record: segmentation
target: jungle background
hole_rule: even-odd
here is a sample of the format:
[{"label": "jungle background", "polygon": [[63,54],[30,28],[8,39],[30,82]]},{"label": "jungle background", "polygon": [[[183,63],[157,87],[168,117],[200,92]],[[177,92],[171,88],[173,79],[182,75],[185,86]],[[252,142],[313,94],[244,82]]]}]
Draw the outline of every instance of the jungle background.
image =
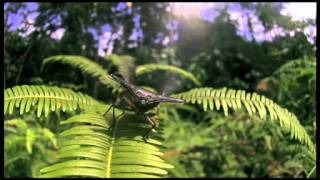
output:
[{"label": "jungle background", "polygon": [[[4,3],[4,88],[25,84],[40,84],[70,88],[111,103],[110,92],[101,86],[99,82],[65,65],[55,64],[41,72],[42,60],[50,56],[64,54],[85,56],[108,67],[108,62],[104,59],[112,54],[129,55],[135,58],[135,64],[160,63],[178,66],[194,74],[201,82],[201,87],[225,87],[261,93],[295,114],[315,142],[316,123],[315,66],[310,70],[302,66],[298,71],[291,71],[279,74],[275,73],[283,64],[296,60],[315,60],[316,42],[316,22],[313,18],[295,19],[285,11],[286,3],[139,3],[124,2],[120,3]],[[187,106],[183,109],[171,109],[171,119],[165,121],[164,137],[166,146],[165,159],[176,168],[169,170],[167,177],[315,177],[315,160],[308,155],[306,148],[289,139],[277,126],[257,120],[250,120],[246,114],[235,113],[225,117],[221,111],[205,112],[197,106]],[[54,161],[54,156],[57,146],[56,137],[59,130],[57,121],[42,122],[34,120],[35,115],[31,113],[23,117],[25,123],[10,124],[15,128],[6,128],[4,135],[4,177],[33,177],[39,175],[39,169]],[[186,82],[174,87],[170,81],[175,76],[163,75],[159,72],[152,76],[143,77],[144,84],[152,85],[160,89],[166,87],[172,93],[196,87],[192,83]]]}]

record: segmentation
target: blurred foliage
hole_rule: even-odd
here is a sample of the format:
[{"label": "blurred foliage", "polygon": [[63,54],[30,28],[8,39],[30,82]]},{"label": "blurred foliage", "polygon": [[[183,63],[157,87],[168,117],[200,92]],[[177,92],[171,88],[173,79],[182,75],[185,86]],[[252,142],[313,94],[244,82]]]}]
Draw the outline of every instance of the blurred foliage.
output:
[{"label": "blurred foliage", "polygon": [[[295,32],[294,36],[288,35],[276,38],[272,41],[258,42],[254,39],[250,42],[237,34],[237,22],[230,19],[226,7],[219,10],[219,14],[213,23],[194,17],[187,18],[174,16],[167,11],[169,3],[132,3],[132,7],[119,8],[119,3],[39,3],[39,15],[33,24],[37,29],[25,37],[19,35],[27,31],[23,28],[15,31],[9,31],[10,27],[6,22],[10,13],[17,13],[26,8],[24,3],[4,3],[5,8],[4,15],[4,84],[5,88],[20,84],[35,84],[52,85],[74,89],[110,102],[112,98],[106,88],[102,88],[99,80],[87,76],[79,70],[75,71],[70,67],[56,63],[40,72],[43,59],[55,55],[65,54],[85,56],[107,68],[113,65],[103,57],[98,56],[97,40],[87,28],[96,28],[100,36],[106,23],[111,26],[111,35],[116,35],[118,30],[123,28],[123,36],[114,39],[113,54],[128,54],[135,57],[135,65],[141,65],[152,63],[159,63],[179,66],[189,71],[200,80],[202,85],[208,87],[219,87],[226,86],[230,88],[257,91],[274,100],[296,114],[301,123],[315,141],[316,123],[315,66],[296,66],[293,71],[273,74],[280,66],[293,60],[315,61],[315,45],[310,44],[306,35],[300,30],[309,25],[315,25],[315,21],[294,21],[280,13],[282,3],[240,3],[242,10],[253,10],[267,30],[276,25]],[[315,160],[310,158],[303,147],[294,145],[280,131],[279,127],[261,122],[257,116],[256,121],[249,121],[245,114],[234,114],[225,118],[221,113],[211,112],[204,113],[196,106],[183,109],[178,107],[163,109],[160,114],[165,123],[166,146],[170,149],[166,153],[166,157],[175,167],[170,173],[168,177],[315,177],[315,171],[311,171],[315,166]],[[5,177],[34,177],[40,168],[52,161],[52,145],[45,136],[36,136],[41,139],[35,142],[30,155],[25,144],[27,133],[26,129],[11,128],[5,131]],[[156,72],[143,76],[138,83],[161,89],[163,85],[172,85],[166,80],[178,78],[169,73]],[[161,43],[155,43],[156,39],[172,38],[172,30],[166,29],[166,24],[173,20],[180,22],[177,30],[179,37],[176,42],[171,42],[166,46]],[[41,132],[44,127],[56,134],[57,126],[50,119],[49,124],[30,124],[27,117],[22,117],[27,123],[26,128],[34,132]],[[140,26],[143,32],[143,38],[135,42],[130,37],[135,27],[134,19],[135,15],[140,15]],[[182,85],[174,89],[185,90],[196,87],[193,83],[179,79]],[[66,28],[61,40],[52,39],[51,34],[60,28]],[[59,120],[60,116],[53,118]],[[57,17],[61,22],[57,23]],[[26,14],[23,19],[27,20]],[[133,47],[128,45],[137,44]]]},{"label": "blurred foliage", "polygon": [[[176,167],[170,171],[169,177],[246,177],[305,177],[315,165],[315,161],[310,156],[307,158],[293,158],[293,154],[302,154],[306,149],[293,144],[285,140],[284,136],[279,127],[272,124],[261,121],[258,117],[250,120],[247,115],[240,113],[227,117],[215,112],[208,112],[202,120],[201,112],[197,111],[188,119],[180,117],[176,109],[169,109],[160,116],[165,119],[165,140],[168,149],[165,153],[165,157]],[[196,124],[195,119],[201,122]]]},{"label": "blurred foliage", "polygon": [[264,79],[271,84],[270,85],[273,90],[275,97],[278,101],[298,114],[303,124],[307,125],[307,124],[311,125],[316,119],[316,57],[303,57],[303,58],[295,60],[290,61],[282,66],[276,71],[272,77]]},{"label": "blurred foliage", "polygon": [[55,132],[48,129],[49,127],[53,129],[57,130],[57,125],[54,121],[50,123],[42,119],[34,122],[36,115],[32,113],[24,116],[23,115],[23,119],[18,118],[16,119],[6,119],[4,122],[4,158],[4,166],[5,170],[4,177],[37,177],[40,173],[40,169],[44,166],[49,164],[55,161],[55,155],[57,147],[58,147]]}]

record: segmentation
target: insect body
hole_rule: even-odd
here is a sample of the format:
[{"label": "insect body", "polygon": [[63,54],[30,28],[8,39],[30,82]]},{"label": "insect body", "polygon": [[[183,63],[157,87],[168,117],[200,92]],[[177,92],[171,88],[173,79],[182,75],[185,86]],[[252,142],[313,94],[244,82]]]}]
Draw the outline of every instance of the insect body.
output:
[{"label": "insect body", "polygon": [[[163,102],[182,103],[184,102],[184,100],[176,98],[169,97],[153,93],[153,92],[147,90],[134,85],[130,83],[123,78],[119,75],[115,74],[110,74],[111,78],[116,81],[129,92],[125,95],[121,96],[120,100],[113,104],[112,107],[119,107],[121,103],[126,102],[124,103],[128,106],[125,108],[121,108],[123,109],[130,110],[135,112],[138,114],[143,115],[146,120],[151,124],[151,129],[146,132],[143,137],[146,142],[146,137],[152,129],[156,127],[156,123],[153,120],[150,115],[146,114],[146,112],[156,107],[159,103]],[[114,115],[113,116],[113,121],[115,121]],[[111,106],[107,111],[106,113],[110,110]],[[114,114],[114,110],[113,113]]]}]

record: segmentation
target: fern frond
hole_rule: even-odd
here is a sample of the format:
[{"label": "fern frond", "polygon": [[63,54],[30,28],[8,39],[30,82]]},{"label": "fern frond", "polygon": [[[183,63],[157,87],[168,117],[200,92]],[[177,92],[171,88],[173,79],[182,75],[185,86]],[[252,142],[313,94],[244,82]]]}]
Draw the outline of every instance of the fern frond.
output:
[{"label": "fern frond", "polygon": [[158,70],[162,70],[169,71],[175,73],[176,73],[181,76],[190,80],[195,83],[195,84],[200,86],[201,84],[200,82],[193,74],[178,67],[169,65],[161,64],[152,64],[154,63],[150,64],[141,65],[136,68],[136,72],[137,76],[147,73],[149,73]]},{"label": "fern frond", "polygon": [[20,108],[20,112],[21,116],[24,112],[29,112],[32,106],[36,106],[37,110],[37,117],[40,117],[43,112],[47,118],[48,114],[49,116],[49,112],[62,109],[62,111],[70,110],[70,111],[78,109],[76,108],[85,109],[89,109],[94,108],[101,109],[105,109],[107,106],[99,102],[90,97],[79,92],[75,92],[69,89],[63,88],[46,86],[42,85],[23,85],[5,89],[4,96],[4,114],[8,113],[12,114],[15,108]]},{"label": "fern frond", "polygon": [[285,108],[283,108],[271,100],[262,95],[258,95],[257,93],[248,93],[242,90],[236,90],[224,88],[220,89],[208,88],[197,88],[186,92],[174,95],[175,97],[183,99],[193,104],[197,103],[202,105],[202,106],[205,111],[209,109],[211,110],[215,109],[219,111],[222,106],[225,116],[228,116],[229,107],[234,110],[238,110],[244,107],[247,111],[250,116],[257,114],[264,120],[270,119],[272,123],[277,120],[281,127],[286,131],[290,132],[291,138],[299,141],[300,143],[305,144],[309,147],[309,150],[314,153],[315,149],[314,145],[306,131],[299,122],[296,116]]},{"label": "fern frond", "polygon": [[[112,129],[109,128],[112,117],[112,113],[108,113],[106,117],[92,112],[88,112],[70,118],[60,123],[62,124],[75,125],[62,132],[59,137],[60,148],[58,152],[59,162],[52,165],[41,170],[41,177],[92,177],[105,178],[136,177],[142,178],[151,177],[160,177],[168,172],[164,169],[173,168],[162,159],[163,154],[159,149],[161,144],[159,141],[158,133],[152,133],[146,144],[143,140],[142,135],[148,128],[142,118],[135,115],[130,115],[126,114],[123,118],[118,119]],[[116,111],[117,117],[120,111]],[[157,128],[158,132],[162,128]]]},{"label": "fern frond", "polygon": [[273,75],[277,75],[286,73],[297,72],[299,72],[297,71],[303,72],[301,71],[313,74],[317,73],[316,72],[316,61],[315,57],[310,57],[312,58],[308,58],[293,60],[288,62],[284,64],[273,73]]},{"label": "fern frond", "polygon": [[72,55],[58,55],[56,56],[51,56],[47,58],[44,59],[42,65],[41,70],[42,70],[44,66],[48,63],[58,62],[71,65],[72,66],[78,68],[83,72],[93,77],[98,78],[101,83],[109,87],[116,88],[119,86],[113,81],[109,78],[107,78],[108,72],[108,71],[98,64],[93,61],[82,56]]}]

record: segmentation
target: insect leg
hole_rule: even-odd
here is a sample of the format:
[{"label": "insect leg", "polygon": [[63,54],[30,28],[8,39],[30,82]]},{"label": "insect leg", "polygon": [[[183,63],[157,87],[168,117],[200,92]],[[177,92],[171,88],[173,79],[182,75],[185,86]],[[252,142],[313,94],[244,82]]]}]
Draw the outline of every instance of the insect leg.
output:
[{"label": "insect leg", "polygon": [[110,105],[106,112],[102,115],[105,116],[110,110],[114,105],[114,103],[111,104],[113,105]]},{"label": "insect leg", "polygon": [[112,110],[113,108],[112,117],[112,123],[110,127],[108,128],[111,129],[114,127],[116,119],[115,118],[115,108],[113,103],[112,105]]},{"label": "insect leg", "polygon": [[157,114],[153,112],[149,112],[151,113],[146,113],[144,114],[150,117],[155,116]]},{"label": "insect leg", "polygon": [[125,110],[123,110],[121,111],[123,112],[114,119],[118,119],[123,118],[121,117],[125,114]]},{"label": "insect leg", "polygon": [[[112,123],[110,127],[108,128],[110,129],[114,127],[116,119],[115,114],[115,103],[112,103],[112,104],[109,108],[105,114],[109,112],[111,107],[112,107],[113,112],[112,115],[113,119],[112,117]],[[125,111],[124,109],[122,112],[122,114],[118,115],[117,118],[119,118],[124,115]],[[122,96],[119,101],[121,102],[122,101],[124,96]]]},{"label": "insect leg", "polygon": [[144,115],[144,118],[151,124],[151,128],[143,135],[143,139],[146,143],[147,142],[146,139],[146,138],[152,130],[153,129],[156,127],[156,124],[153,119],[148,116]]},{"label": "insect leg", "polygon": [[109,128],[110,129],[112,129],[115,124],[115,106],[113,102],[111,106],[110,104],[110,106],[106,112],[105,111],[104,115],[108,113],[112,107],[112,123]]},{"label": "insect leg", "polygon": [[125,113],[125,110],[123,110],[121,114],[116,117],[115,116],[115,109],[113,106],[113,120],[111,126],[108,128],[110,129],[114,127],[116,120],[116,119],[120,119]]}]

